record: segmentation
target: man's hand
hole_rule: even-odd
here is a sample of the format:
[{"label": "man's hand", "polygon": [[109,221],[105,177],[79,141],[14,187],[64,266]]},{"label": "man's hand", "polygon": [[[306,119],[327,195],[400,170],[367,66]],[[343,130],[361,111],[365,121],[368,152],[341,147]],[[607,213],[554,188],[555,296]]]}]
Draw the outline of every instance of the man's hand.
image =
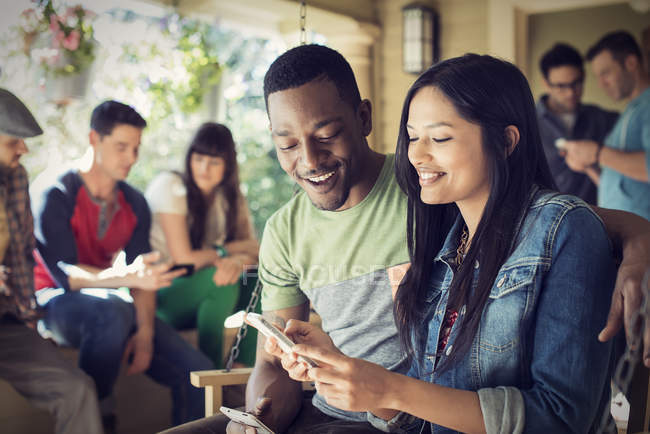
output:
[{"label": "man's hand", "polygon": [[173,264],[169,263],[155,264],[160,258],[159,252],[152,252],[147,254],[139,255],[129,267],[128,267],[132,275],[132,283],[130,287],[151,291],[156,291],[161,288],[170,286],[174,278],[185,275],[185,270],[181,269],[173,271],[168,271]]},{"label": "man's hand", "polygon": [[236,283],[239,279],[244,270],[244,263],[236,257],[227,256],[227,257],[218,258],[214,263],[216,270],[213,276],[214,285],[220,286],[232,284]]},{"label": "man's hand", "polygon": [[8,278],[8,274],[10,273],[10,269],[4,265],[0,265],[0,294],[9,294],[9,290],[6,285],[6,282]]},{"label": "man's hand", "polygon": [[[334,352],[341,353],[334,345],[330,337],[320,328],[306,322],[290,319],[288,322],[284,332],[292,341],[298,344],[307,344],[314,347],[321,348]],[[300,361],[295,353],[286,353],[282,351],[275,338],[271,337],[266,339],[264,348],[266,352],[278,358],[282,366],[293,380],[300,381],[309,381],[308,371],[309,367],[306,363]]]},{"label": "man's hand", "polygon": [[650,367],[650,318],[646,318],[644,330],[639,330],[640,324],[632,324],[632,314],[640,309],[643,296],[650,297],[649,288],[642,288],[642,283],[645,272],[650,272],[650,231],[646,231],[636,235],[622,239],[622,246],[623,259],[619,269],[606,326],[599,334],[599,340],[604,342],[614,337],[624,324],[628,345],[635,345],[631,335],[643,332],[643,361],[646,367]]},{"label": "man's hand", "polygon": [[145,372],[149,367],[153,353],[153,335],[145,331],[138,331],[128,340],[123,356],[123,360],[128,362],[129,366],[126,373],[129,375],[141,373]]},{"label": "man's hand", "polygon": [[[269,425],[264,419],[270,415],[271,399],[267,397],[259,397],[253,410],[247,410],[247,412],[252,414],[262,421],[265,425]],[[230,421],[227,426],[226,431],[227,434],[256,434],[257,430],[252,427],[243,425],[233,421]]]},{"label": "man's hand", "polygon": [[563,152],[567,166],[572,170],[578,172],[585,172],[585,169],[597,162],[596,159],[598,152],[599,145],[597,142],[590,140],[567,140],[565,143]]}]

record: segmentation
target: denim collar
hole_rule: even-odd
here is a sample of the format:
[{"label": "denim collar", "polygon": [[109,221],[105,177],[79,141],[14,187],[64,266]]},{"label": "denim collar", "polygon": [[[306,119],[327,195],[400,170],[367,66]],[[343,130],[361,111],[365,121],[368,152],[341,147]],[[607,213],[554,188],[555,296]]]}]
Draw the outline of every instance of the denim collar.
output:
[{"label": "denim collar", "polygon": [[[458,249],[458,241],[460,238],[460,234],[465,224],[462,216],[459,212],[448,234],[439,253],[434,257],[434,262],[439,261],[449,262],[455,258],[457,247]],[[527,205],[520,214],[514,228],[516,234],[518,234],[522,226],[530,206],[540,190],[539,186],[535,184],[531,189],[528,196]],[[510,249],[508,250],[512,251],[517,238],[516,236],[512,238]]]}]

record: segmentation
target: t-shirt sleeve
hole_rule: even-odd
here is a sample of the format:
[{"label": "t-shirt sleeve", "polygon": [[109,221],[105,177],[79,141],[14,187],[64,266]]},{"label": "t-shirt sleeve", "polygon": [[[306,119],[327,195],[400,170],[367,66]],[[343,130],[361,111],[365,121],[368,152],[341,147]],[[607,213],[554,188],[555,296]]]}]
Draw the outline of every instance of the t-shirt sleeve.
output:
[{"label": "t-shirt sleeve", "polygon": [[269,311],[287,308],[299,305],[309,301],[299,287],[299,279],[291,263],[286,243],[286,236],[282,237],[278,230],[278,221],[272,217],[266,226],[262,239],[260,251],[259,278],[263,286],[262,297],[262,307],[263,311]]},{"label": "t-shirt sleeve", "polygon": [[649,177],[650,177],[650,104],[646,104],[646,105],[642,114],[642,127],[641,136],[643,150],[645,153],[646,170]]},{"label": "t-shirt sleeve", "polygon": [[165,172],[158,175],[150,184],[145,192],[145,196],[152,213],[161,213],[187,215],[186,188],[180,176],[174,173],[169,172]]}]

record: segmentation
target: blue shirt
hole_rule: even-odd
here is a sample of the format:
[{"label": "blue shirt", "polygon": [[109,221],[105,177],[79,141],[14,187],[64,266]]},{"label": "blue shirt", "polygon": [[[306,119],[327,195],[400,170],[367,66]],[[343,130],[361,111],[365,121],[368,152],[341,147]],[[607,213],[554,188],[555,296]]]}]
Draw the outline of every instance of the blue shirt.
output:
[{"label": "blue shirt", "polygon": [[[479,392],[479,398],[484,390],[508,387],[523,399],[524,417],[508,404],[496,415],[484,414],[484,419],[501,421],[499,427],[486,423],[496,432],[502,432],[504,426],[524,425],[524,433],[579,433],[594,432],[605,409],[609,408],[610,377],[613,364],[611,342],[601,344],[596,337],[606,321],[615,279],[615,267],[608,238],[602,222],[585,203],[576,197],[549,192],[537,192],[517,228],[517,235],[512,252],[498,272],[481,315],[478,331],[468,351],[449,369],[441,372],[438,368],[449,355],[468,312],[462,307],[451,331],[447,345],[436,362],[439,334],[446,312],[450,285],[454,275],[453,263],[463,222],[459,217],[434,261],[429,292],[423,303],[423,327],[414,338],[415,356],[409,376],[448,387]],[[451,431],[439,426],[431,426],[431,432],[442,433]],[[474,281],[476,285],[480,266],[476,262]]]},{"label": "blue shirt", "polygon": [[[646,169],[650,174],[650,87],[629,103],[605,141],[605,146],[610,148],[628,152],[645,152]],[[604,207],[629,211],[650,220],[650,183],[638,181],[607,167],[602,167],[598,198],[598,204]]]}]

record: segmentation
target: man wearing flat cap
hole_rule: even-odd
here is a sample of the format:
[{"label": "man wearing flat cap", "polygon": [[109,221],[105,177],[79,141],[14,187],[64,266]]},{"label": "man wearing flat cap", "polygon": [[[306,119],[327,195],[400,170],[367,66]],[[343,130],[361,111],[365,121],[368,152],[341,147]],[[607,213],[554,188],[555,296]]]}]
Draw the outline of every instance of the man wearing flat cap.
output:
[{"label": "man wearing flat cap", "polygon": [[35,244],[26,169],[20,164],[20,157],[28,151],[24,139],[42,134],[42,130],[26,106],[11,92],[0,88],[0,349],[0,377],[8,382],[35,406],[47,410],[55,417],[55,433],[102,433],[95,388],[91,379],[61,356],[55,346],[40,337],[34,329],[34,325],[39,316],[34,297],[33,262],[32,254]]}]

